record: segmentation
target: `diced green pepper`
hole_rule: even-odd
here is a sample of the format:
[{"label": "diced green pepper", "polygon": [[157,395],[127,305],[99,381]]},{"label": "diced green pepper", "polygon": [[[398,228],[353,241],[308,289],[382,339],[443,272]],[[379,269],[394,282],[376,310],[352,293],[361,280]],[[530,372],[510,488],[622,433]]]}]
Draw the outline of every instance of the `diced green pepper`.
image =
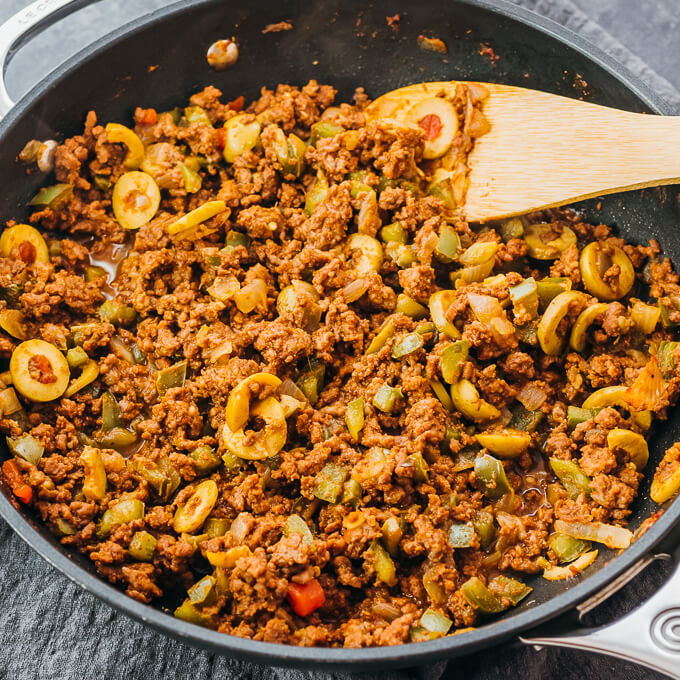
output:
[{"label": "diced green pepper", "polygon": [[316,206],[326,201],[329,193],[329,187],[328,182],[323,174],[319,173],[316,180],[309,188],[306,193],[304,210],[310,217],[316,207]]},{"label": "diced green pepper", "polygon": [[420,625],[427,631],[444,635],[449,631],[453,623],[447,616],[433,609],[427,609],[420,618]]},{"label": "diced green pepper", "polygon": [[216,626],[214,619],[210,616],[200,611],[193,603],[187,600],[174,611],[175,617],[187,622],[210,628],[215,628]]},{"label": "diced green pepper", "polygon": [[312,406],[316,404],[324,384],[325,370],[325,366],[320,363],[312,364],[310,369],[302,374],[298,379],[296,383],[298,387],[304,394]]},{"label": "diced green pepper", "polygon": [[99,314],[102,319],[116,325],[123,325],[134,322],[137,317],[137,313],[135,309],[129,306],[117,302],[113,300],[107,300],[99,307]]},{"label": "diced green pepper", "polygon": [[417,320],[426,318],[429,314],[429,310],[408,295],[402,293],[398,295],[395,311]]},{"label": "diced green pepper", "polygon": [[411,627],[409,631],[409,642],[423,642],[440,638],[441,636],[440,634],[433,632],[427,630],[421,626],[417,625]]},{"label": "diced green pepper", "polygon": [[216,581],[213,576],[207,575],[201,579],[187,590],[188,598],[194,605],[200,604],[209,605],[216,599]]},{"label": "diced green pepper", "polygon": [[447,390],[441,382],[435,379],[431,379],[429,382],[432,389],[436,396],[443,406],[447,411],[453,411],[453,402]]},{"label": "diced green pepper", "polygon": [[532,589],[522,582],[504,575],[497,575],[489,584],[489,590],[493,593],[501,598],[508,599],[514,607],[523,599],[532,592]]},{"label": "diced green pepper", "polygon": [[538,317],[539,299],[536,281],[531,277],[526,279],[518,285],[509,288],[509,293],[514,305],[523,307],[532,319]]},{"label": "diced green pepper", "polygon": [[340,503],[343,504],[349,503],[354,509],[359,505],[363,491],[360,483],[353,479],[349,479],[344,485]]},{"label": "diced green pepper", "polygon": [[587,421],[595,417],[603,408],[583,409],[569,404],[567,412],[567,424],[570,429],[572,429],[578,425]]},{"label": "diced green pepper", "polygon": [[169,389],[183,386],[186,378],[187,361],[186,360],[175,363],[171,366],[161,370],[157,373],[156,380],[156,388],[160,397],[163,397]]},{"label": "diced green pepper", "polygon": [[531,433],[535,432],[544,415],[541,411],[529,411],[522,405],[518,403],[511,411],[512,415],[510,422],[508,424],[508,428]]},{"label": "diced green pepper", "polygon": [[134,360],[135,364],[142,365],[146,365],[148,362],[146,357],[142,351],[141,351],[136,343],[133,343],[130,349]]},{"label": "diced green pepper", "polygon": [[125,498],[109,506],[102,516],[97,525],[97,532],[98,536],[103,537],[108,536],[116,527],[144,517],[145,507],[144,503],[140,500],[132,498]]},{"label": "diced green pepper", "polygon": [[399,268],[407,268],[418,261],[418,258],[413,246],[394,242],[387,242],[384,249],[385,253],[392,259]]},{"label": "diced green pepper", "polygon": [[422,580],[424,588],[431,602],[435,604],[443,604],[446,600],[446,592],[444,588],[440,583],[437,577],[436,569],[430,568],[425,570]]},{"label": "diced green pepper", "polygon": [[195,170],[191,168],[184,163],[180,163],[180,167],[185,189],[189,193],[196,193],[201,189],[202,183],[201,175]]},{"label": "diced green pepper", "polygon": [[560,533],[554,533],[548,539],[548,543],[560,562],[565,563],[570,562],[576,559],[582,554],[590,549],[591,545],[589,541],[579,539]]},{"label": "diced green pepper", "polygon": [[383,384],[376,393],[373,399],[373,405],[379,410],[385,413],[391,414],[395,409],[397,404],[405,397],[400,389],[392,387],[386,384]]},{"label": "diced green pepper", "polygon": [[85,278],[86,282],[94,282],[98,280],[107,275],[107,271],[103,268],[98,266],[93,266],[91,265],[86,267],[85,274]]},{"label": "diced green pepper", "polygon": [[180,483],[181,479],[177,470],[167,457],[163,457],[154,461],[143,457],[136,457],[131,461],[131,465],[136,472],[149,484],[156,494],[162,500],[167,501],[178,487]]},{"label": "diced green pepper", "polygon": [[418,483],[426,483],[429,479],[428,470],[427,465],[423,457],[419,452],[408,456],[406,460],[410,462],[414,469],[414,480]]},{"label": "diced green pepper", "polygon": [[41,188],[37,195],[32,198],[30,202],[30,206],[41,207],[48,207],[54,210],[59,210],[70,200],[73,194],[73,186],[70,184],[63,183]]},{"label": "diced green pepper", "polygon": [[225,245],[229,247],[233,247],[242,246],[247,248],[250,244],[251,241],[248,235],[234,230],[228,230],[226,237]]},{"label": "diced green pepper", "polygon": [[558,295],[563,292],[570,290],[572,286],[571,279],[563,277],[555,277],[553,278],[544,278],[536,283],[537,294],[542,308],[547,307],[550,302]]},{"label": "diced green pepper", "polygon": [[212,127],[212,123],[205,109],[199,106],[189,106],[184,109],[184,117],[188,124],[196,123]]},{"label": "diced green pepper", "polygon": [[663,378],[667,380],[673,377],[676,364],[674,353],[678,346],[678,342],[672,341],[663,341],[658,345],[657,357],[659,368],[662,374]]},{"label": "diced green pepper", "polygon": [[570,498],[575,499],[582,493],[586,493],[587,497],[590,493],[590,479],[581,469],[577,462],[554,458],[550,458],[550,465],[553,471],[565,488]]},{"label": "diced green pepper", "polygon": [[330,503],[336,503],[342,492],[344,483],[348,475],[347,470],[333,463],[327,463],[317,476],[315,485],[312,491],[314,496],[323,501]]},{"label": "diced green pepper", "polygon": [[474,469],[478,488],[491,500],[497,500],[507,493],[511,492],[512,489],[507,478],[503,464],[501,461],[488,454],[481,454],[475,460]]},{"label": "diced green pepper", "polygon": [[374,563],[376,575],[378,579],[390,587],[395,585],[397,581],[396,574],[396,567],[389,553],[377,542],[373,542],[370,547],[374,557]]},{"label": "diced green pepper", "polygon": [[230,520],[223,518],[208,517],[203,526],[203,530],[209,538],[214,538],[226,535],[229,529],[231,524]]},{"label": "diced green pepper", "polygon": [[319,139],[333,137],[345,131],[343,127],[337,124],[327,121],[319,121],[311,125],[310,132],[309,144],[315,147]]},{"label": "diced green pepper", "polygon": [[345,423],[352,438],[355,442],[358,441],[359,434],[364,425],[364,408],[365,404],[364,399],[360,397],[354,400],[347,405],[345,415]]},{"label": "diced green pepper", "polygon": [[226,470],[234,473],[239,470],[243,462],[244,461],[231,451],[226,451],[221,457],[221,458]]},{"label": "diced green pepper", "polygon": [[485,550],[492,543],[495,536],[494,516],[492,510],[489,508],[478,510],[472,523],[480,541],[480,547]]},{"label": "diced green pepper", "polygon": [[442,351],[440,357],[440,368],[444,381],[449,384],[454,384],[459,379],[463,364],[468,359],[469,345],[467,339],[453,342],[445,347]]},{"label": "diced green pepper", "polygon": [[484,583],[477,577],[472,577],[461,586],[461,591],[466,600],[474,607],[480,611],[489,614],[503,612],[505,608],[500,599],[494,595]]},{"label": "diced green pepper", "polygon": [[449,532],[449,542],[453,548],[465,548],[474,547],[476,536],[476,532],[472,523],[468,522],[462,523],[455,523],[451,525]]},{"label": "diced green pepper", "polygon": [[89,357],[82,347],[77,346],[68,350],[66,355],[67,361],[70,367],[74,368],[81,367],[89,360]]},{"label": "diced green pepper", "polygon": [[422,336],[416,333],[409,333],[393,345],[392,350],[392,358],[399,359],[412,354],[423,347],[424,342]]},{"label": "diced green pepper", "polygon": [[407,244],[407,234],[404,228],[400,222],[395,222],[385,226],[380,231],[381,239],[385,242],[394,242],[403,244]]},{"label": "diced green pepper", "polygon": [[108,432],[122,425],[122,421],[120,409],[117,401],[114,395],[109,392],[104,392],[101,397],[102,429],[104,432]]},{"label": "diced green pepper", "polygon": [[294,514],[287,517],[284,529],[284,534],[287,536],[293,533],[300,534],[305,544],[312,545],[313,543],[313,536],[309,527],[303,518],[300,515]]},{"label": "diced green pepper", "polygon": [[207,474],[217,469],[221,464],[221,458],[213,448],[205,444],[203,444],[196,448],[189,456],[193,459],[196,471],[200,474]]},{"label": "diced green pepper", "polygon": [[512,218],[503,222],[500,227],[500,232],[504,241],[507,242],[513,239],[520,239],[524,234],[524,227],[521,219],[516,217],[517,218]]},{"label": "diced green pepper", "polygon": [[132,559],[143,562],[148,562],[152,561],[157,543],[157,539],[153,535],[146,531],[138,531],[133,535],[128,548],[128,552]]},{"label": "diced green pepper", "polygon": [[453,227],[445,225],[441,227],[439,238],[435,250],[435,254],[439,260],[446,263],[450,263],[457,258],[461,245],[460,237]]}]

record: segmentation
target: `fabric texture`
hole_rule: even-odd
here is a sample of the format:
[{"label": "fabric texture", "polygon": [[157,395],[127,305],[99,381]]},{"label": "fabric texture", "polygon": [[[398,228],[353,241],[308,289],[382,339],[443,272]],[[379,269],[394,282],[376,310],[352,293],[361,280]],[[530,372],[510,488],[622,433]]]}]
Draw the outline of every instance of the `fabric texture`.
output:
[{"label": "fabric texture", "polygon": [[[514,641],[447,664],[443,662],[420,668],[367,674],[332,674],[262,667],[209,653],[163,636],[115,611],[72,583],[40,558],[16,536],[5,522],[0,519],[0,629],[2,636],[0,647],[0,679],[43,680],[132,680],[190,678],[205,680],[333,680],[380,678],[384,680],[437,680],[442,677],[489,678],[505,678],[521,674],[524,680],[553,678],[586,680],[611,675],[631,680],[663,677],[645,669],[607,658],[556,649],[537,652]],[[605,31],[569,0],[512,0],[566,26],[600,47],[640,76],[680,112],[680,93]],[[605,616],[621,615],[626,605],[638,603],[661,583],[667,570],[659,566],[602,608]]]}]

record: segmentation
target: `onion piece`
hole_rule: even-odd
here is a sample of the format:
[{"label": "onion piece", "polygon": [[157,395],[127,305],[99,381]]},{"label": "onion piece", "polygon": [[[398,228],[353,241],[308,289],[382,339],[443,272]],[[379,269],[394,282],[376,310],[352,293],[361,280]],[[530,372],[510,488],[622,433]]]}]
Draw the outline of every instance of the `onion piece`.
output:
[{"label": "onion piece", "polygon": [[603,544],[612,549],[623,549],[629,547],[633,538],[632,532],[627,529],[617,526],[594,522],[588,524],[567,522],[563,520],[555,520],[554,527],[556,531],[577,538],[584,540],[589,540]]},{"label": "onion piece", "polygon": [[503,340],[513,336],[515,332],[515,327],[508,321],[505,311],[502,307],[498,299],[492,296],[470,293],[468,296],[469,305],[478,321],[486,325],[497,340]]},{"label": "onion piece", "polygon": [[565,566],[554,566],[545,569],[542,576],[547,580],[562,580],[574,577],[583,571],[594,562],[598,554],[598,550],[593,550],[583,554],[573,562]]},{"label": "onion piece", "polygon": [[530,382],[525,384],[515,398],[529,411],[535,411],[539,409],[546,400],[548,396],[546,392],[534,382]]},{"label": "onion piece", "polygon": [[226,276],[217,276],[214,281],[211,287],[206,290],[212,297],[220,301],[224,302],[232,298],[240,288],[240,284],[236,276],[232,275]]},{"label": "onion piece", "polygon": [[347,304],[354,302],[363,296],[369,288],[369,284],[367,280],[362,278],[354,280],[343,288],[342,292],[344,299]]},{"label": "onion piece", "polygon": [[16,392],[12,386],[0,391],[0,413],[4,417],[22,410],[22,405],[18,399]]},{"label": "onion piece", "polygon": [[113,350],[114,354],[131,364],[135,364],[136,362],[131,350],[125,342],[118,336],[111,336],[110,344]]},{"label": "onion piece", "polygon": [[651,358],[648,363],[638,376],[634,382],[623,394],[623,400],[637,411],[644,410],[656,410],[664,406],[662,402],[666,393],[666,384],[661,374],[656,356]]},{"label": "onion piece", "polygon": [[308,401],[307,398],[300,388],[291,379],[287,378],[277,387],[277,393],[280,395],[286,395],[304,403]]}]

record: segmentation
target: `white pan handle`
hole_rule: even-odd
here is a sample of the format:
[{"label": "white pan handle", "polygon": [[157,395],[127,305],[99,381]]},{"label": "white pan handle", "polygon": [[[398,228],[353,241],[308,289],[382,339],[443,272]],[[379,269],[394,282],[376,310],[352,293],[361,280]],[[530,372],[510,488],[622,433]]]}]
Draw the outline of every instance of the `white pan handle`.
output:
[{"label": "white pan handle", "polygon": [[38,33],[63,17],[97,0],[36,0],[17,13],[0,26],[0,119],[4,117],[14,104],[7,91],[4,79],[6,67],[13,54],[26,42]]},{"label": "white pan handle", "polygon": [[[523,642],[538,648],[549,646],[567,647],[609,655],[643,665],[677,680],[680,680],[680,566],[676,557],[676,566],[669,580],[646,602],[611,624],[595,628],[581,628],[554,631],[531,631],[538,634],[519,638]],[[585,613],[627,582],[655,558],[670,556],[664,555],[645,558],[620,578],[614,586],[607,588],[603,594],[595,596],[594,606],[586,608]]]}]

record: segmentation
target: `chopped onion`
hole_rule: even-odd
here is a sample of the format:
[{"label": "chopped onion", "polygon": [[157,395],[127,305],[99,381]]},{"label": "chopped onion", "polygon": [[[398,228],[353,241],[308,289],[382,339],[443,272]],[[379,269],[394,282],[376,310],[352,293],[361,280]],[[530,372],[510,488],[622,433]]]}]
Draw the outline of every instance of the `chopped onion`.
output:
[{"label": "chopped onion", "polygon": [[233,345],[231,341],[227,340],[222,340],[218,345],[211,349],[208,355],[209,361],[212,363],[217,363],[228,360],[233,352]]},{"label": "chopped onion", "polygon": [[119,336],[113,336],[110,341],[110,344],[115,354],[126,361],[131,364],[135,364],[136,362],[132,353],[132,352],[125,342]]},{"label": "chopped onion", "polygon": [[583,571],[594,562],[598,554],[598,550],[593,550],[583,554],[573,562],[565,566],[552,566],[544,570],[543,577],[548,580],[562,580],[574,577]]},{"label": "chopped onion", "polygon": [[232,275],[228,276],[220,276],[216,277],[212,285],[208,290],[208,293],[214,298],[223,302],[231,299],[240,288],[240,284],[236,276]]},{"label": "chopped onion", "polygon": [[470,293],[468,296],[469,305],[478,321],[485,324],[490,330],[496,339],[503,340],[514,335],[515,330],[513,325],[508,321],[505,310],[502,307],[498,299],[492,296]]},{"label": "chopped onion", "polygon": [[241,512],[236,516],[231,525],[229,531],[234,537],[237,543],[242,543],[243,540],[252,527],[252,515],[247,512]]},{"label": "chopped onion", "polygon": [[623,549],[628,547],[632,541],[633,535],[629,530],[621,527],[595,522],[587,524],[566,522],[562,520],[555,520],[554,527],[556,531],[577,538],[584,540],[589,540],[603,544],[612,549]]},{"label": "chopped onion", "polygon": [[277,388],[277,393],[280,395],[287,395],[303,403],[307,402],[307,398],[300,388],[290,379],[286,377]]},{"label": "chopped onion", "polygon": [[266,283],[260,279],[256,279],[234,293],[234,298],[236,305],[240,311],[247,314],[254,310],[257,306],[265,307],[267,298],[266,291]]},{"label": "chopped onion", "polygon": [[44,447],[38,439],[30,435],[26,434],[14,439],[7,437],[6,440],[11,452],[36,466],[44,452]]},{"label": "chopped onion", "polygon": [[534,382],[529,382],[521,389],[516,398],[528,411],[535,411],[539,409],[546,400],[548,396],[546,392]]},{"label": "chopped onion", "polygon": [[0,391],[0,413],[4,416],[10,415],[21,410],[22,406],[18,399],[16,392],[12,386]]},{"label": "chopped onion", "polygon": [[495,263],[495,258],[493,257],[488,260],[479,264],[465,267],[465,268],[454,273],[462,280],[467,283],[479,282],[486,278],[492,271]]},{"label": "chopped onion", "polygon": [[369,288],[369,284],[367,280],[362,278],[360,278],[353,281],[344,287],[342,291],[345,302],[350,303],[354,302],[363,296]]},{"label": "chopped onion", "polygon": [[630,315],[633,322],[643,335],[650,335],[655,329],[660,317],[661,310],[658,305],[649,305],[638,300],[636,300],[633,304],[630,310]]},{"label": "chopped onion", "polygon": [[623,400],[637,411],[646,410],[657,410],[663,406],[662,401],[666,392],[666,384],[659,369],[658,362],[656,357],[651,357],[644,369],[642,370],[634,382],[623,394]]}]

